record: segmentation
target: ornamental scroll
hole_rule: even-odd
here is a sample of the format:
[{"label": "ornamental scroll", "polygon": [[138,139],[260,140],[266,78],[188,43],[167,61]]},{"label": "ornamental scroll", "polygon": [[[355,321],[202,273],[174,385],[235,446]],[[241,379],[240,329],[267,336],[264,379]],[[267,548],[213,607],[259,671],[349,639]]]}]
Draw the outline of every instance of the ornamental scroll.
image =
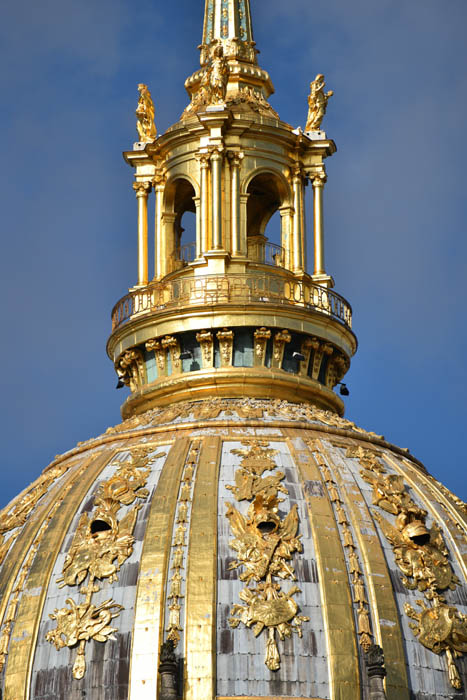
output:
[{"label": "ornamental scroll", "polygon": [[[107,579],[111,583],[118,580],[117,574],[125,561],[131,556],[135,540],[133,533],[141,503],[147,499],[149,492],[145,487],[151,471],[150,464],[165,453],[157,454],[148,461],[148,456],[155,448],[146,447],[135,449],[128,460],[120,464],[114,475],[99,486],[94,502],[94,508],[91,514],[82,514],[72,543],[65,560],[59,582],[61,587],[82,585],[79,592],[85,595],[84,602],[77,602],[70,597],[66,599],[67,606],[54,611],[50,616],[57,626],[46,634],[46,640],[54,644],[57,650],[67,647],[77,647],[77,655],[72,671],[75,679],[83,678],[86,670],[85,655],[85,645],[91,640],[102,642],[113,639],[116,628],[109,623],[120,614],[123,607],[110,598],[97,605],[92,603],[93,595],[102,589],[95,581]],[[136,504],[123,517],[119,518],[120,508]]]},{"label": "ornamental scroll", "polygon": [[455,662],[456,658],[467,652],[467,617],[454,606],[447,604],[442,592],[455,589],[461,582],[455,574],[448,559],[449,554],[438,523],[433,522],[429,530],[426,524],[427,512],[414,502],[408,492],[402,474],[389,474],[375,454],[362,448],[349,447],[346,456],[358,458],[363,469],[361,475],[373,488],[373,504],[395,518],[394,524],[375,509],[373,514],[393,549],[396,563],[402,574],[402,583],[409,590],[418,590],[430,603],[421,599],[416,601],[421,610],[417,611],[407,602],[404,606],[405,613],[415,622],[409,623],[413,633],[422,645],[437,654],[445,653],[450,684],[458,690],[463,686]]},{"label": "ornamental scroll", "polygon": [[238,578],[247,584],[238,595],[245,605],[233,604],[229,625],[236,629],[240,623],[253,628],[254,636],[259,636],[263,630],[267,630],[265,664],[272,672],[280,669],[280,657],[276,639],[277,634],[280,640],[291,637],[293,631],[302,637],[302,624],[310,618],[298,615],[299,607],[293,596],[301,590],[295,585],[285,592],[277,579],[297,581],[292,563],[292,554],[303,551],[298,532],[299,521],[296,504],[282,520],[278,513],[279,503],[284,500],[277,497],[279,492],[287,494],[287,489],[280,483],[286,475],[280,471],[263,478],[264,472],[276,470],[276,465],[273,458],[278,452],[270,448],[267,441],[254,440],[241,442],[248,449],[236,449],[231,452],[242,456],[241,466],[235,475],[235,484],[227,487],[234,495],[237,501],[248,500],[250,504],[245,517],[230,503],[226,503],[227,509],[226,515],[235,538],[230,543],[238,558],[230,564],[229,569],[243,569]]}]

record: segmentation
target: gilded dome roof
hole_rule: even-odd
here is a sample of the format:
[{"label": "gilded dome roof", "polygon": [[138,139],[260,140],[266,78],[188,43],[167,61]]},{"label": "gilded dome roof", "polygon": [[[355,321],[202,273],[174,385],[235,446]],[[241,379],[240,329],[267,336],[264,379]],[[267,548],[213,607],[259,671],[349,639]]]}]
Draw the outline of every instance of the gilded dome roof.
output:
[{"label": "gilded dome roof", "polygon": [[[213,399],[151,410],[127,421],[57,458],[27,490],[1,513],[2,538],[0,660],[4,675],[5,698],[155,698],[175,674],[180,697],[337,698],[379,697],[368,693],[386,674],[386,697],[451,698],[467,679],[466,565],[467,509],[406,452],[333,413],[286,401]],[[375,645],[384,649],[384,663],[373,664]]]},{"label": "gilded dome roof", "polygon": [[[158,137],[150,88],[140,82],[137,112],[138,141],[123,157],[134,169],[138,216],[138,281],[114,307],[107,350],[118,376],[117,389],[127,385],[131,391],[122,408],[124,423],[56,458],[33,484],[0,513],[0,665],[3,700],[176,700],[281,699],[330,700],[400,700],[462,697],[467,683],[467,507],[429,474],[414,457],[342,417],[347,388],[342,382],[357,347],[350,304],[333,289],[334,279],[325,270],[323,211],[326,160],[337,148],[320,127],[331,95],[320,72],[311,84],[305,130],[293,128],[276,118],[267,101],[274,88],[267,73],[258,66],[248,0],[206,0],[201,66],[185,83],[192,100],[182,119]],[[305,186],[310,183],[313,194],[313,272],[308,272]],[[188,211],[196,215],[196,241],[182,246],[182,218]],[[280,217],[280,245],[268,239],[268,223],[276,212]],[[154,196],[154,251],[148,243],[148,197]]]}]

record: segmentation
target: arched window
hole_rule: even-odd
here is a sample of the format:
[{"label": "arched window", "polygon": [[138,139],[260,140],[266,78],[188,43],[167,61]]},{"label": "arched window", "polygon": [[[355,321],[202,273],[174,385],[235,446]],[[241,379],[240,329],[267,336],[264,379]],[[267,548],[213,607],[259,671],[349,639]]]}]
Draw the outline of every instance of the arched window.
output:
[{"label": "arched window", "polygon": [[195,256],[196,224],[196,210],[194,201],[195,193],[193,186],[186,179],[180,179],[175,182],[174,211],[175,215],[174,228],[174,245],[175,259],[184,262],[191,262]]},{"label": "arched window", "polygon": [[249,184],[247,191],[248,196],[247,207],[247,255],[251,261],[269,265],[284,266],[284,239],[279,209],[283,205],[286,194],[284,185],[278,176],[268,172],[256,175]]},{"label": "arched window", "polygon": [[178,178],[168,184],[166,191],[164,221],[168,260],[167,259],[166,274],[180,269],[195,258],[196,222],[196,208],[194,200],[196,194],[193,186],[186,178]]}]

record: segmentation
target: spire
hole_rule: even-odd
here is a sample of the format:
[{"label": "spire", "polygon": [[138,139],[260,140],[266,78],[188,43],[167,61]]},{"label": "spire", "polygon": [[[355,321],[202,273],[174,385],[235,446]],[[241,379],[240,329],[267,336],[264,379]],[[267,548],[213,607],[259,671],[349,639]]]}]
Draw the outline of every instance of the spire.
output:
[{"label": "spire", "polygon": [[202,43],[200,47],[201,51],[201,65],[205,66],[209,61],[214,47],[221,45],[223,50],[223,55],[229,59],[237,59],[243,62],[257,64],[255,44],[253,37],[250,4],[250,0],[206,0]]},{"label": "spire", "polygon": [[251,17],[250,4],[249,0],[206,0],[203,39],[203,45],[209,45],[215,40],[224,42],[231,41],[239,41],[251,48],[254,44]]},{"label": "spire", "polygon": [[[201,52],[200,57],[201,68],[187,79],[185,86],[192,100],[183,113],[182,118],[189,117],[213,103],[209,91],[210,75],[214,72],[214,78],[218,88],[214,97],[214,103],[240,104],[240,111],[245,108],[261,113],[268,117],[279,118],[267,101],[268,97],[275,91],[268,73],[258,66],[256,45],[253,39],[250,0],[206,0],[202,43],[199,47]],[[222,94],[218,95],[221,82]]]}]

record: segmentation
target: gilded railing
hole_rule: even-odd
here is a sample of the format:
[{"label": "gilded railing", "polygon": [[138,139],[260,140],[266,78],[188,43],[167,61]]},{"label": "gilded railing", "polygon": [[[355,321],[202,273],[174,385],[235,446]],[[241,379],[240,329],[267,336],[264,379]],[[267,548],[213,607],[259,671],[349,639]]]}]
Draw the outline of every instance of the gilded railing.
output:
[{"label": "gilded railing", "polygon": [[214,305],[259,303],[298,306],[330,316],[351,329],[352,311],[350,304],[338,294],[319,285],[278,275],[256,274],[231,274],[194,277],[183,277],[171,280],[152,283],[143,288],[134,290],[117,302],[112,312],[112,332],[130,320],[141,315],[162,313],[170,309],[177,309],[189,306],[210,306]]},{"label": "gilded railing", "polygon": [[273,266],[283,266],[284,256],[284,250],[281,246],[262,240],[248,240],[247,245],[247,256],[249,260]]}]

